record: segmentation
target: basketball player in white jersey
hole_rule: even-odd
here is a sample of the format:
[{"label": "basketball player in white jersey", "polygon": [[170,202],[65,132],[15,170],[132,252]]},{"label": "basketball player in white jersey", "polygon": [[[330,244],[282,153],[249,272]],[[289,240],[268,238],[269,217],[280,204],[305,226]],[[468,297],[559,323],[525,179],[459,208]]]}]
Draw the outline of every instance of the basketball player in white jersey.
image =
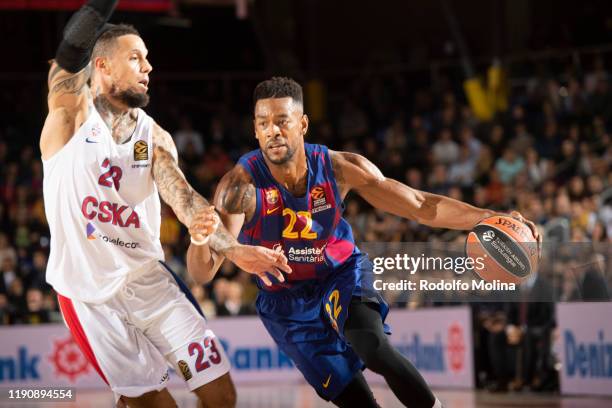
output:
[{"label": "basketball player in white jersey", "polygon": [[186,181],[178,166],[176,149],[170,135],[140,108],[147,105],[149,76],[152,68],[147,59],[147,50],[137,31],[131,26],[106,24],[116,4],[116,0],[89,0],[69,21],[49,73],[48,115],[41,136],[40,145],[44,167],[44,199],[51,235],[51,249],[46,279],[57,291],[62,314],[76,341],[93,366],[123,404],[133,407],[172,407],[177,405],[166,389],[169,363],[181,374],[202,405],[209,407],[235,406],[236,395],[229,373],[230,364],[220,344],[196,306],[187,297],[183,285],[164,264],[160,240],[160,196],[174,211],[180,221],[187,226],[199,253],[220,252],[246,271],[260,275],[271,271],[281,280],[281,271],[291,272],[282,254],[264,248],[239,245],[220,222],[217,213]]}]

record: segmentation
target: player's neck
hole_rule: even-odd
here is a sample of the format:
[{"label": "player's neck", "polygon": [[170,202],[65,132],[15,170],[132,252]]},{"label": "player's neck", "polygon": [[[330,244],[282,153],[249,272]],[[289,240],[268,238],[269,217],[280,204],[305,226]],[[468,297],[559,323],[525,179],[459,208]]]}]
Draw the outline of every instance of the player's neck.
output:
[{"label": "player's neck", "polygon": [[121,144],[129,139],[138,115],[137,109],[130,108],[119,102],[114,100],[107,95],[98,92],[94,98],[94,105],[103,120],[111,131],[112,136],[116,143]]},{"label": "player's neck", "polygon": [[278,164],[268,163],[268,167],[273,177],[277,182],[285,187],[289,191],[297,195],[301,194],[307,183],[308,168],[304,150],[298,150],[293,158],[284,164]]}]

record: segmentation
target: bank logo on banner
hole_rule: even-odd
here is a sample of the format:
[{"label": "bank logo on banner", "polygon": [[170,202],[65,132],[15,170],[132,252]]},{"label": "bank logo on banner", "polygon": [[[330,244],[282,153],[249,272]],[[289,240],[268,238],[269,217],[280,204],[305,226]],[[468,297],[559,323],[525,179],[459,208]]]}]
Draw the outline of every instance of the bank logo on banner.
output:
[{"label": "bank logo on banner", "polygon": [[448,336],[447,349],[449,362],[451,371],[455,372],[459,372],[463,370],[465,364],[466,354],[466,347],[463,328],[457,323],[453,323],[448,330]]},{"label": "bank logo on banner", "polygon": [[[594,303],[570,303],[557,305],[558,324],[560,335],[560,347],[557,351],[562,363],[561,378],[561,393],[566,394],[581,394],[604,395],[612,396],[612,321],[609,317],[612,312],[612,303]],[[590,316],[586,320],[584,316]]]},{"label": "bank logo on banner", "polygon": [[52,354],[48,356],[49,361],[53,364],[55,371],[55,375],[59,377],[63,376],[68,379],[71,383],[75,383],[81,375],[85,375],[89,372],[90,364],[70,334],[68,337],[62,340],[54,340],[53,349]]},{"label": "bank logo on banner", "polygon": [[[412,310],[394,310],[389,314],[387,321],[392,329],[391,343],[419,370],[428,383],[434,386],[469,388],[474,386],[473,378],[474,376],[470,313],[468,307],[449,307],[445,308]],[[383,379],[372,376],[367,378],[376,381]]]}]

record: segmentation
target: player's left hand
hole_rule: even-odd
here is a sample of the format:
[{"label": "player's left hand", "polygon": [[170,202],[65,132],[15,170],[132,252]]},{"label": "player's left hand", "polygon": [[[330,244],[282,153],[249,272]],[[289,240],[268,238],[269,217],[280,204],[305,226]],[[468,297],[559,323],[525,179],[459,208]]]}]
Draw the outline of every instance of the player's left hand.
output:
[{"label": "player's left hand", "polygon": [[282,282],[286,281],[282,272],[291,273],[291,269],[288,264],[288,260],[282,252],[259,246],[241,245],[227,250],[224,254],[228,259],[234,263],[240,268],[249,273],[257,275],[267,286],[273,285],[267,274],[274,276],[278,281]]},{"label": "player's left hand", "polygon": [[207,237],[215,233],[220,223],[220,219],[213,206],[210,206],[199,212],[194,216],[190,225],[189,226],[189,232],[195,241],[203,241]]},{"label": "player's left hand", "polygon": [[541,254],[543,238],[534,222],[531,221],[524,218],[520,212],[516,211],[511,211],[510,216],[527,225],[531,230],[534,237],[537,241],[538,245],[538,253],[541,258]]}]

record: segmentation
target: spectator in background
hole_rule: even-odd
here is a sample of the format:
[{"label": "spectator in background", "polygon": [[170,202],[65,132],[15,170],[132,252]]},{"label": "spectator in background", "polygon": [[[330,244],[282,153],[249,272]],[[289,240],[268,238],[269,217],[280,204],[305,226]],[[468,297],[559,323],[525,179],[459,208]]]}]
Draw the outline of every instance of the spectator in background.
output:
[{"label": "spectator in background", "polygon": [[430,175],[428,182],[428,191],[437,194],[446,195],[451,185],[446,166],[438,164],[434,166],[433,170]]},{"label": "spectator in background", "polygon": [[365,138],[371,136],[368,134],[369,130],[368,120],[366,115],[351,99],[347,99],[344,104],[344,108],[340,116],[338,124],[338,128],[341,139],[346,141]]},{"label": "spectator in background", "polygon": [[469,147],[463,144],[460,151],[460,155],[458,161],[454,163],[450,166],[449,174],[448,175],[451,182],[459,185],[465,187],[471,186],[474,183],[475,177],[476,162]]},{"label": "spectator in background", "polygon": [[610,292],[605,278],[605,258],[600,254],[595,253],[591,255],[587,262],[581,265],[577,263],[572,264],[574,267],[570,270],[572,274],[571,278],[576,282],[574,289],[569,299],[571,301],[610,301]]},{"label": "spectator in background", "polygon": [[212,318],[216,317],[216,307],[214,303],[210,299],[206,297],[206,293],[202,285],[196,284],[190,285],[190,290],[196,301],[207,318]]},{"label": "spectator in background", "polygon": [[38,288],[28,288],[26,295],[26,300],[27,308],[24,314],[20,316],[20,323],[31,324],[50,323],[50,312],[44,308],[44,299],[42,290]]},{"label": "spectator in background", "polygon": [[550,121],[545,124],[543,137],[538,137],[536,142],[535,147],[540,157],[547,159],[553,160],[557,159],[559,150],[560,138],[558,134],[558,129],[556,121]]},{"label": "spectator in background", "polygon": [[233,164],[229,156],[225,151],[222,146],[223,145],[215,144],[207,151],[203,160],[206,165],[206,167],[210,170],[212,175],[218,179],[220,178],[232,168]]},{"label": "spectator in background", "polygon": [[443,128],[440,132],[437,141],[433,144],[432,149],[433,160],[435,164],[450,165],[459,159],[459,147],[456,142],[452,138],[452,131],[448,128]]},{"label": "spectator in background", "polygon": [[242,300],[242,294],[243,290],[241,285],[234,281],[228,281],[219,289],[223,291],[223,302],[218,304],[216,312],[217,316],[234,316],[252,314],[252,309],[249,305],[245,305]]},{"label": "spectator in background", "polygon": [[164,253],[165,262],[171,270],[181,277],[184,280],[189,280],[185,264],[181,257],[177,257],[175,254],[174,246],[168,245],[162,245]]},{"label": "spectator in background", "polygon": [[13,317],[13,321],[21,319],[21,315],[26,309],[27,311],[24,287],[21,278],[17,277],[11,281],[11,283],[8,288],[8,292],[7,293],[9,301],[14,307],[15,313]]},{"label": "spectator in background", "polygon": [[527,150],[533,146],[534,141],[532,136],[528,133],[527,128],[525,124],[520,122],[514,126],[515,134],[512,140],[512,145],[517,155],[521,156],[525,156]]},{"label": "spectator in background", "polygon": [[471,126],[462,126],[460,136],[461,145],[468,147],[470,154],[472,160],[476,161],[480,155],[482,147],[482,143],[474,136],[474,132]]},{"label": "spectator in background", "polygon": [[505,132],[504,128],[500,123],[495,123],[492,127],[489,135],[488,144],[489,149],[491,149],[491,154],[495,157],[500,157],[506,145]]},{"label": "spectator in background", "polygon": [[47,263],[47,257],[46,252],[40,249],[38,249],[33,252],[32,258],[32,262],[31,267],[26,270],[22,271],[22,275],[24,280],[25,287],[48,287],[45,280],[46,267]]},{"label": "spectator in background", "polygon": [[539,186],[543,182],[545,175],[544,162],[539,160],[537,151],[533,148],[528,148],[526,152],[526,161],[525,166],[527,174],[527,178],[530,186],[535,187]]},{"label": "spectator in background", "polygon": [[501,178],[497,170],[494,170],[490,172],[489,182],[486,186],[486,192],[487,200],[490,204],[496,208],[500,208],[505,205],[507,199],[505,185],[501,182]]},{"label": "spectator in background", "polygon": [[10,258],[14,261],[16,260],[17,256],[15,249],[10,245],[9,239],[6,233],[0,231],[0,265],[3,265],[5,258]]},{"label": "spectator in background", "polygon": [[555,322],[552,285],[540,274],[535,272],[520,287],[519,302],[509,303],[508,323],[505,329],[508,344],[515,346],[521,351],[516,361],[516,378],[509,387],[513,390],[519,390],[528,385],[532,390],[538,390],[549,381],[549,377],[555,369],[549,365],[550,343],[552,331],[555,326]]},{"label": "spectator in background", "polygon": [[16,255],[15,258],[8,256],[10,257],[4,257],[1,265],[0,266],[0,293],[7,293],[13,282],[18,276],[16,269]]},{"label": "spectator in background", "polygon": [[502,157],[498,159],[495,164],[495,168],[499,176],[500,181],[505,184],[510,184],[518,174],[524,170],[525,164],[524,160],[520,157],[517,156],[513,148],[507,147],[504,151]]},{"label": "spectator in background", "polygon": [[174,133],[173,137],[180,156],[187,155],[192,152],[198,156],[202,155],[204,152],[204,147],[203,138],[201,134],[193,129],[192,123],[190,118],[186,116],[182,116],[179,122],[179,129]]},{"label": "spectator in background", "polygon": [[11,318],[12,314],[11,309],[11,305],[7,296],[6,293],[1,291],[2,288],[0,288],[0,325],[7,325],[11,323]]}]

